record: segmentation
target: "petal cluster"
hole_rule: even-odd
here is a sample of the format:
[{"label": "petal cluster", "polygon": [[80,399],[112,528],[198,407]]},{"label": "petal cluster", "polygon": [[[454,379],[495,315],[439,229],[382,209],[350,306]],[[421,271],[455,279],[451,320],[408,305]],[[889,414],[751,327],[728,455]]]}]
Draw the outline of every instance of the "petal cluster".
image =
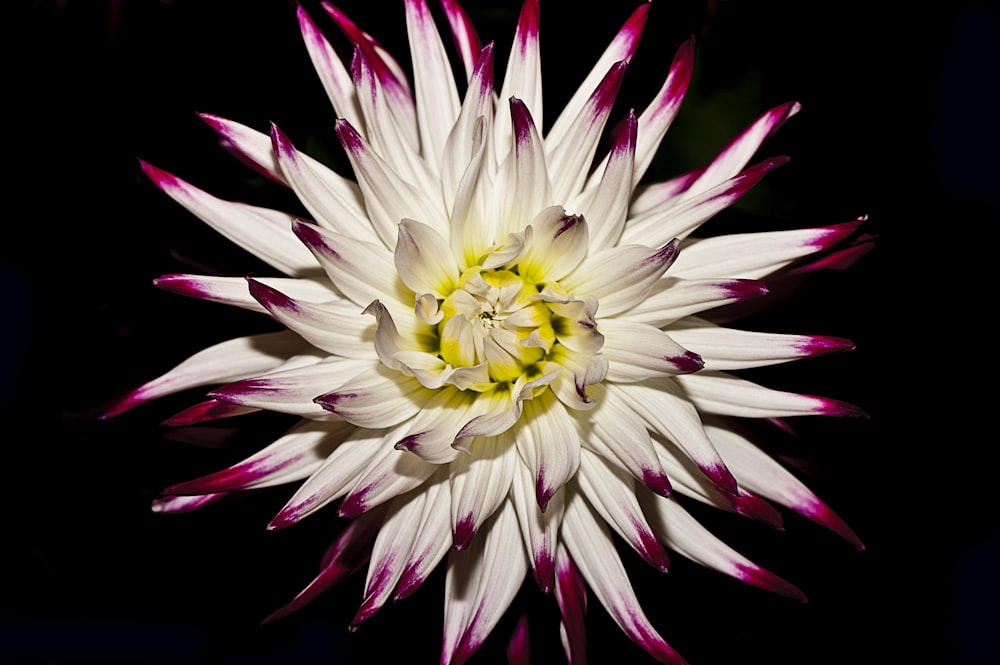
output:
[{"label": "petal cluster", "polygon": [[309,218],[221,199],[149,163],[142,169],[161,190],[222,234],[267,262],[276,274],[246,278],[172,274],[155,280],[165,290],[259,312],[285,326],[282,332],[233,339],[206,349],[127,395],[106,413],[112,415],[165,395],[202,387],[207,397],[167,421],[178,426],[268,411],[293,415],[295,423],[276,441],[231,468],[167,488],[154,507],[163,513],[192,510],[243,491],[283,484],[296,487],[268,528],[285,528],[322,509],[335,510],[345,521],[315,580],[271,619],[300,608],[368,560],[365,593],[351,627],[355,629],[387,603],[413,594],[439,564],[447,567],[441,663],[462,664],[481,646],[529,575],[559,604],[566,659],[585,663],[584,615],[588,590],[629,637],[662,663],[683,663],[642,612],[616,547],[622,541],[657,570],[667,571],[672,553],[790,598],[805,599],[798,589],[729,548],[685,509],[698,502],[780,528],[779,505],[826,526],[861,549],[859,539],[823,502],[744,433],[741,419],[864,415],[858,408],[834,399],[770,389],[741,377],[739,371],[853,348],[849,340],[818,335],[761,333],[724,326],[712,317],[720,306],[759,299],[781,275],[850,263],[872,246],[856,221],[819,228],[699,238],[699,227],[788,160],[779,156],[751,163],[764,141],[800,109],[794,102],[766,111],[706,166],[664,182],[647,183],[645,172],[680,107],[692,74],[694,45],[682,43],[660,89],[642,112],[610,117],[651,6],[644,2],[630,16],[544,133],[538,0],[524,1],[502,81],[495,80],[494,46],[483,43],[456,0],[439,3],[460,59],[455,70],[426,0],[405,0],[412,76],[378,41],[331,3],[321,5],[354,48],[345,61],[303,8],[297,14],[305,46],[336,113],[336,133],[354,171],[343,175],[307,155],[277,126],[257,130],[219,116],[203,115],[229,150],[297,196]]}]

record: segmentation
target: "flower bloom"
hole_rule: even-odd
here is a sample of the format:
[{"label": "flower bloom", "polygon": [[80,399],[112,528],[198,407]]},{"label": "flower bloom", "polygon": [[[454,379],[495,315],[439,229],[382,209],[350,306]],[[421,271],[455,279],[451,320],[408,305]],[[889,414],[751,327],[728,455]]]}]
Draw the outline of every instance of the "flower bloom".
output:
[{"label": "flower bloom", "polygon": [[[800,107],[792,102],[765,112],[705,167],[653,185],[641,180],[678,110],[692,74],[693,45],[682,44],[655,98],[605,131],[618,90],[643,29],[650,4],[635,9],[543,137],[538,0],[525,0],[499,92],[494,82],[494,45],[483,46],[463,9],[453,0],[440,0],[466,77],[462,94],[426,0],[405,0],[413,81],[382,46],[333,5],[322,5],[355,46],[351,60],[344,63],[302,8],[297,15],[307,49],[337,114],[336,132],[355,173],[346,178],[300,151],[277,126],[268,135],[214,114],[202,116],[238,158],[295,192],[310,218],[220,199],[148,163],[142,169],[160,189],[232,241],[268,262],[281,276],[243,278],[172,274],[155,280],[161,289],[269,314],[287,330],[234,339],[207,348],[126,396],[107,416],[179,390],[215,385],[206,399],[169,419],[174,426],[267,411],[297,415],[296,424],[266,448],[230,468],[167,488],[153,508],[167,513],[192,510],[239,491],[297,482],[297,489],[268,527],[284,528],[329,505],[346,519],[315,580],[272,618],[299,608],[368,560],[366,589],[353,628],[390,601],[410,596],[443,560],[447,566],[441,663],[464,663],[496,625],[529,573],[543,592],[553,592],[562,613],[562,644],[571,663],[584,661],[584,607],[588,589],[629,637],[662,663],[684,662],[644,616],[615,547],[620,538],[657,570],[668,569],[668,550],[753,585],[801,600],[801,591],[726,546],[684,509],[692,500],[778,527],[778,504],[826,526],[861,548],[857,537],[822,501],[742,433],[740,419],[860,415],[858,408],[833,399],[768,389],[731,372],[853,348],[840,337],[746,332],[712,322],[712,309],[766,294],[765,280],[780,273],[847,265],[870,246],[854,222],[818,228],[698,238],[700,225],[739,198],[785,158],[748,165],[760,145]],[[602,137],[610,140],[607,154],[597,154]]]}]

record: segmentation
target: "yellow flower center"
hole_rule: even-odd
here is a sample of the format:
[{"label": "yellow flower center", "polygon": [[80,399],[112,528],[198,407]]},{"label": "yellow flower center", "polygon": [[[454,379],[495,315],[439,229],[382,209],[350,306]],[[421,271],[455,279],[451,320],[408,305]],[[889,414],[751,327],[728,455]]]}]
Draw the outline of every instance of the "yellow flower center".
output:
[{"label": "yellow flower center", "polygon": [[491,382],[513,382],[526,373],[530,373],[533,366],[547,357],[556,343],[556,332],[553,326],[553,313],[542,298],[540,286],[526,282],[514,269],[485,269],[476,265],[462,273],[458,286],[441,304],[442,319],[438,325],[440,343],[439,354],[444,361],[457,368],[485,365]]}]

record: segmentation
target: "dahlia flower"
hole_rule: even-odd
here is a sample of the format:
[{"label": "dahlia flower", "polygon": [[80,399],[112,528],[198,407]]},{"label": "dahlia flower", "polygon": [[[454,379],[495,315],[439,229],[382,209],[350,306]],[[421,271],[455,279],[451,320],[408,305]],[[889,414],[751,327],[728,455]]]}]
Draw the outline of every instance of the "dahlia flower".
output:
[{"label": "dahlia flower", "polygon": [[860,409],[835,399],[770,389],[738,375],[744,370],[852,348],[851,341],[827,336],[744,331],[714,319],[719,307],[761,297],[774,276],[847,264],[868,248],[858,220],[826,227],[698,237],[699,226],[741,197],[786,158],[750,162],[764,141],[800,108],[794,101],[764,112],[706,166],[658,183],[643,178],[676,113],[692,76],[694,44],[682,43],[659,91],[643,110],[611,118],[620,85],[639,41],[651,5],[636,8],[550,125],[544,125],[538,0],[524,1],[502,82],[495,79],[494,44],[483,44],[456,0],[440,0],[459,60],[454,66],[425,0],[404,1],[413,78],[379,42],[331,3],[321,5],[355,47],[345,63],[304,8],[297,11],[305,46],[336,113],[335,129],[354,174],[340,174],[304,152],[276,125],[266,133],[214,114],[201,116],[241,160],[296,194],[306,216],[220,199],[149,163],[141,167],[161,190],[226,237],[267,262],[276,274],[231,277],[168,273],[154,282],[164,290],[270,315],[284,330],[217,343],[135,390],[108,411],[108,417],[164,395],[212,385],[206,398],[167,421],[178,426],[266,411],[293,415],[295,424],[271,444],[228,469],[168,487],[153,508],[162,512],[186,512],[242,491],[295,483],[291,497],[268,526],[283,529],[325,508],[345,521],[314,580],[271,619],[301,607],[368,561],[364,595],[351,627],[357,627],[387,603],[413,594],[439,564],[446,566],[441,663],[462,664],[482,645],[530,574],[542,593],[552,593],[562,615],[561,638],[569,662],[585,662],[584,614],[588,590],[628,636],[661,663],[683,663],[642,611],[617,548],[623,542],[658,571],[668,569],[668,550],[748,583],[795,599],[805,598],[797,588],[744,557],[702,526],[688,509],[694,501],[776,527],[781,505],[829,528],[860,548],[859,539],[820,499],[748,437],[740,422],[804,416],[857,416]]}]

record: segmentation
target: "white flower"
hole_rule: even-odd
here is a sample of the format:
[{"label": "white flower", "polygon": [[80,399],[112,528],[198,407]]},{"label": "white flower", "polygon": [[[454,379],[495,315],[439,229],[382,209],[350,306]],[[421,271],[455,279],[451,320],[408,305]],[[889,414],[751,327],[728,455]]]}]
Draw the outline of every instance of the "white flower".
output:
[{"label": "white flower", "polygon": [[683,662],[643,615],[615,548],[620,537],[656,569],[667,570],[667,549],[757,586],[799,599],[802,592],[741,556],[705,529],[683,507],[693,500],[773,525],[781,520],[771,501],[825,525],[859,546],[856,536],[816,496],[742,434],[737,419],[860,414],[859,409],[835,400],[768,389],[730,373],[853,347],[843,338],[746,332],[711,322],[712,309],[765,294],[764,280],[782,271],[848,263],[867,248],[865,241],[845,247],[862,220],[823,228],[696,238],[699,226],[745,193],[784,158],[747,165],[767,137],[800,109],[794,102],[767,111],[705,168],[653,185],[641,180],[681,103],[692,72],[692,44],[682,44],[659,92],[643,112],[625,117],[608,153],[594,160],[625,71],[642,32],[650,4],[639,5],[543,137],[537,0],[525,1],[500,90],[494,84],[494,46],[482,46],[464,11],[452,0],[441,0],[468,80],[462,95],[425,0],[405,0],[413,80],[381,45],[333,6],[323,5],[356,47],[349,66],[343,63],[304,10],[297,13],[305,44],[337,114],[336,132],[352,164],[354,179],[340,175],[303,153],[275,126],[268,136],[231,120],[202,116],[242,159],[295,192],[311,219],[219,199],[147,163],[143,169],[161,189],[215,229],[271,265],[282,277],[163,276],[155,282],[163,289],[266,313],[288,328],[283,332],[233,339],[204,350],[128,395],[108,416],[170,393],[214,385],[208,399],[170,419],[178,426],[267,410],[299,416],[298,423],[272,444],[234,467],[168,488],[154,508],[167,512],[190,511],[233,492],[297,482],[297,491],[269,525],[281,529],[329,505],[347,520],[317,579],[275,617],[304,605],[370,554],[364,597],[354,627],[389,601],[412,594],[440,562],[447,560],[442,663],[464,663],[500,619],[530,571],[542,592],[553,592],[563,614],[563,642],[569,661],[579,661],[585,644],[582,621],[585,583],[623,631],[661,662]]}]

